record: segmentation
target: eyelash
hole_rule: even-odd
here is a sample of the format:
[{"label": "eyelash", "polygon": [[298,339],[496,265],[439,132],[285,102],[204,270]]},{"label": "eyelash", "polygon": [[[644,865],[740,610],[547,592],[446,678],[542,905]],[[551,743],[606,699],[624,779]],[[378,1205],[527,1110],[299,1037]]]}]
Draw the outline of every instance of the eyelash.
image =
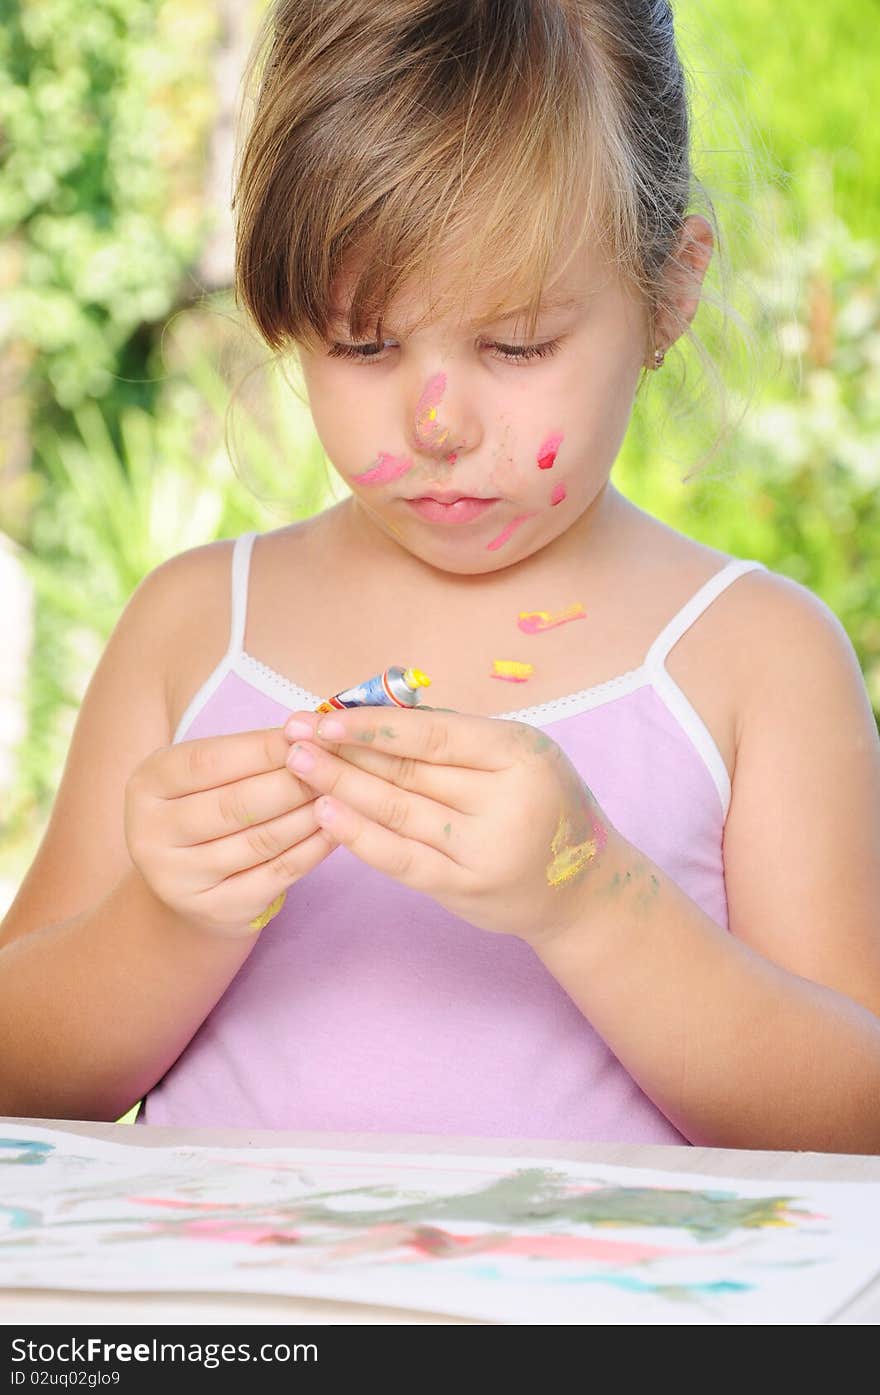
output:
[{"label": "eyelash", "polygon": [[[488,347],[504,351],[503,355],[504,361],[511,363],[521,363],[540,358],[548,357],[555,353],[561,345],[561,340],[557,339],[537,344],[518,346],[506,345],[494,342]],[[361,349],[377,348],[376,344],[355,345],[336,342],[328,351],[328,357],[351,359],[363,363],[368,363],[381,360],[378,354],[362,354]]]}]

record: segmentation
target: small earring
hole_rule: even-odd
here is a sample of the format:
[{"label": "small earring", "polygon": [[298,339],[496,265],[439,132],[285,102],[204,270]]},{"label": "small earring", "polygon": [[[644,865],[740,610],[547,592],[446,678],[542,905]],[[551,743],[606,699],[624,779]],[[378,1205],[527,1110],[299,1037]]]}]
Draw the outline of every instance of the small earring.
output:
[{"label": "small earring", "polygon": [[653,354],[654,362],[653,367],[655,371],[661,367],[664,361],[665,355],[664,351],[655,348]]}]

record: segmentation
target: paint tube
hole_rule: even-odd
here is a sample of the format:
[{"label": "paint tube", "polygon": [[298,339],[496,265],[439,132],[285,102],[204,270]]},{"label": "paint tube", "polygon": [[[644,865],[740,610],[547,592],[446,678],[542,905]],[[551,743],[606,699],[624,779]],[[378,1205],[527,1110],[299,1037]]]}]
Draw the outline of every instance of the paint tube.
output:
[{"label": "paint tube", "polygon": [[340,692],[321,703],[315,710],[320,713],[367,705],[414,707],[418,705],[421,689],[430,685],[431,681],[420,669],[393,666],[352,688]]}]

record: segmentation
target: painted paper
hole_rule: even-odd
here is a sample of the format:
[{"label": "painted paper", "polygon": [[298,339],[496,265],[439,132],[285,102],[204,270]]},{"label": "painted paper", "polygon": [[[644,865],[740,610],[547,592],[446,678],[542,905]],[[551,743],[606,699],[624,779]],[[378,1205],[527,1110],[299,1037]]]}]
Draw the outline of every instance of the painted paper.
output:
[{"label": "painted paper", "polygon": [[4,1123],[0,1140],[0,1288],[126,1291],[265,1292],[378,1304],[505,1323],[797,1324],[826,1322],[875,1276],[880,1260],[880,1183],[755,1181],[547,1158],[388,1153],[305,1148],[163,1147],[101,1141],[50,1129]]}]

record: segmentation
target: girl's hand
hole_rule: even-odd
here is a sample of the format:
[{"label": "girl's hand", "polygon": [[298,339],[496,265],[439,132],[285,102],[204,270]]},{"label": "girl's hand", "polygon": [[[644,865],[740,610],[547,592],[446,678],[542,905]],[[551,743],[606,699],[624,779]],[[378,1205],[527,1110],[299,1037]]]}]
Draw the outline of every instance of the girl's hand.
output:
[{"label": "girl's hand", "polygon": [[607,845],[621,840],[561,748],[540,730],[518,722],[437,710],[364,707],[331,714],[293,713],[283,731],[295,741],[287,765],[321,796],[314,805],[319,825],[368,865],[429,896],[453,913],[486,930],[514,934],[535,946],[565,931],[582,913],[592,893]]},{"label": "girl's hand", "polygon": [[131,859],[157,897],[188,921],[215,933],[253,935],[274,903],[276,913],[288,886],[318,865],[336,845],[332,835],[317,825],[313,791],[299,782],[284,765],[290,744],[278,727],[242,733],[197,739],[156,750],[136,767],[126,786],[124,811],[125,835]]}]

